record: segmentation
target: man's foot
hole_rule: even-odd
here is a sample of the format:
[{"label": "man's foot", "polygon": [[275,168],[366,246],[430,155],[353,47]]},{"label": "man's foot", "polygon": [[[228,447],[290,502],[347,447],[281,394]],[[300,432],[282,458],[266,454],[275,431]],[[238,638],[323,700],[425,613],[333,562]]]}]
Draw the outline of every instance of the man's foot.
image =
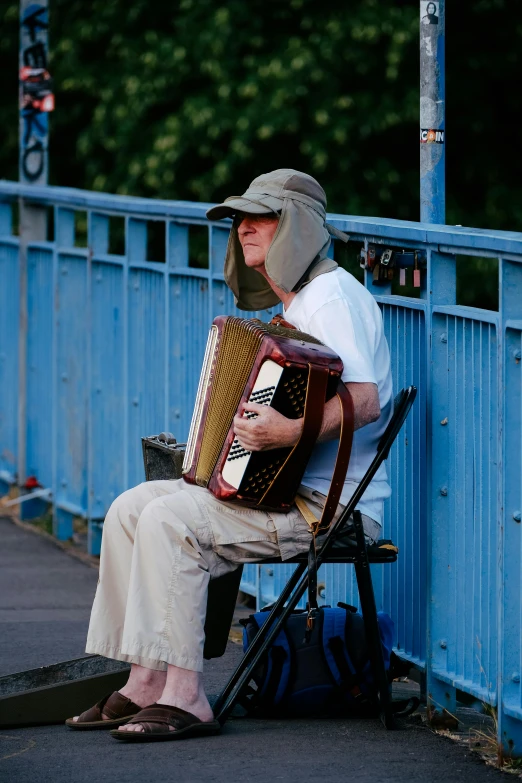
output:
[{"label": "man's foot", "polygon": [[[148,703],[180,708],[205,723],[211,723],[214,719],[214,715],[204,691],[199,673],[180,669],[169,665],[166,684],[161,695],[157,699]],[[143,732],[143,727],[140,723],[120,726],[118,730]],[[169,725],[169,730],[174,731],[173,727]]]},{"label": "man's foot", "polygon": [[[205,723],[210,723],[215,719],[209,703],[205,695],[204,700],[199,700],[192,704],[188,704],[180,699],[174,697],[167,702],[163,696],[156,702],[159,705],[177,707],[192,715],[196,716],[200,720]],[[129,725],[126,724],[118,728],[119,731],[126,731],[143,732],[143,726],[139,723]],[[171,726],[169,726],[169,731],[176,730]]]},{"label": "man's foot", "polygon": [[152,704],[142,710],[129,721],[129,726],[133,725],[142,726],[144,730],[138,731],[120,731],[116,728],[110,731],[111,736],[121,741],[128,742],[149,742],[175,740],[186,737],[207,736],[221,733],[221,724],[215,719],[211,721],[202,721],[193,714],[177,707],[158,704]]},{"label": "man's foot", "polygon": [[141,706],[116,691],[111,694],[105,696],[96,704],[75,718],[70,718],[65,721],[66,726],[73,729],[84,730],[117,727],[126,723],[142,709]]},{"label": "man's foot", "polygon": [[[127,683],[117,693],[129,700],[141,708],[153,703],[162,695],[165,687],[166,675],[166,671],[158,671],[149,669],[133,664],[131,670]],[[105,721],[112,718],[103,711],[100,718]],[[75,716],[71,722],[77,722],[80,716]]]}]

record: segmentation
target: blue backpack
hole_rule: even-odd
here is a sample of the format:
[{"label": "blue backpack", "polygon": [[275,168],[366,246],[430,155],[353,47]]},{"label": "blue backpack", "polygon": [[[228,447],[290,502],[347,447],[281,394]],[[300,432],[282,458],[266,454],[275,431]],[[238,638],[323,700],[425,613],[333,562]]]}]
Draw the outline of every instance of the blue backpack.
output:
[{"label": "blue backpack", "polygon": [[[254,672],[253,679],[256,687],[248,690],[242,704],[249,713],[267,716],[305,716],[331,714],[343,714],[347,712],[367,713],[374,711],[376,696],[366,642],[363,617],[352,607],[342,603],[335,608],[324,607],[319,610],[309,640],[305,642],[306,611],[293,612],[285,626],[274,641],[263,664]],[[387,613],[379,612],[378,619],[386,670],[389,672],[394,630],[393,622]],[[243,629],[243,649],[246,650],[269,615],[269,611],[261,611],[242,621]]]}]

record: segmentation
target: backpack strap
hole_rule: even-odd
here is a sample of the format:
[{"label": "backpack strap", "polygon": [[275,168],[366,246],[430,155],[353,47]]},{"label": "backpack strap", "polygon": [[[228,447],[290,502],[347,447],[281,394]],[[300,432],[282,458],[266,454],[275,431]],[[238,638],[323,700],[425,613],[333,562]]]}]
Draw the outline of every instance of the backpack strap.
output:
[{"label": "backpack strap", "polygon": [[259,701],[271,707],[276,706],[281,702],[288,688],[290,679],[290,666],[289,655],[283,646],[273,644],[270,649],[267,673],[262,687],[259,693]]},{"label": "backpack strap", "polygon": [[336,684],[341,687],[351,682],[354,676],[356,676],[356,671],[346,648],[345,639],[346,611],[342,609],[337,609],[325,608],[323,611],[324,615],[323,626],[323,648],[325,657],[331,674]]},{"label": "backpack strap", "polygon": [[338,684],[341,689],[356,701],[364,701],[367,699],[366,688],[363,687],[364,683],[364,672],[359,672],[354,668],[346,649],[345,641],[339,636],[331,638],[328,643],[328,649],[335,662],[336,667],[339,672],[340,680]]},{"label": "backpack strap", "polygon": [[[332,639],[343,639],[345,634],[346,611],[342,609],[334,609],[326,607],[322,610],[323,614],[323,632],[322,645],[327,664],[333,679],[336,684],[340,686],[343,679],[343,674],[342,670],[347,664],[343,655],[343,661],[339,662],[339,654],[335,651],[336,643],[333,650],[330,643]],[[355,670],[352,668],[351,674]]]},{"label": "backpack strap", "polygon": [[323,642],[324,655],[331,674],[336,684],[347,696],[361,704],[368,700],[368,689],[364,686],[367,679],[366,671],[359,671],[355,666],[349,654],[346,642],[346,623],[348,611],[342,608],[335,609],[324,609]]}]

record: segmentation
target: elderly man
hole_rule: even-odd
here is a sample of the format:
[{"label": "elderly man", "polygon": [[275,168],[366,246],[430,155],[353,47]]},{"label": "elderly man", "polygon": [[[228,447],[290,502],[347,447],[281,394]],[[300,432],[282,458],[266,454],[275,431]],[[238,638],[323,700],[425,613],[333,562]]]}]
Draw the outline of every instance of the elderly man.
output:
[{"label": "elderly man", "polygon": [[[284,561],[309,548],[311,533],[305,520],[296,506],[287,514],[255,510],[217,500],[208,490],[180,481],[149,481],[122,494],[111,506],[104,525],[99,581],[88,634],[87,652],[132,663],[129,679],[124,687],[78,717],[66,721],[74,729],[112,727],[112,736],[129,741],[145,741],[208,733],[220,730],[202,686],[204,623],[209,579],[226,573],[241,564],[279,555]],[[225,278],[242,310],[259,310],[283,302],[285,319],[333,349],[344,362],[343,378],[353,398],[356,430],[341,504],[347,503],[375,454],[377,443],[391,415],[392,391],[389,353],[379,309],[370,293],[327,255],[332,235],[347,239],[326,223],[326,196],[316,179],[295,170],[282,169],[256,178],[242,197],[234,197],[207,211],[210,220],[234,217],[225,263]],[[299,491],[316,517],[320,515],[335,464],[340,426],[340,408],[335,398],[325,405],[321,432],[309,462]],[[302,420],[289,420],[270,407],[249,404],[244,407],[258,414],[257,418],[234,417],[235,434],[243,448],[254,451],[294,445],[299,438]],[[383,466],[372,482],[359,505],[367,539],[379,539],[383,500],[391,493]]]}]

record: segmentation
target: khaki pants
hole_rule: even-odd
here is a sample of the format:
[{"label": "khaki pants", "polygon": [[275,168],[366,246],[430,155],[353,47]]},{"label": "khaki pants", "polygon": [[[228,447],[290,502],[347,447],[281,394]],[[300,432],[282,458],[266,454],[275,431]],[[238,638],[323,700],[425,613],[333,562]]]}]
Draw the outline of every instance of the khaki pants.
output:
[{"label": "khaki pants", "polygon": [[[279,557],[286,560],[309,548],[311,537],[308,526],[296,507],[286,514],[254,510],[219,501],[207,490],[180,480],[149,481],[123,493],[112,504],[104,523],[99,579],[88,632],[86,652],[133,663],[157,670],[165,670],[169,663],[189,670],[202,671],[205,620],[208,582],[236,568],[238,564],[258,561],[264,558]],[[320,515],[320,498],[309,496],[310,506]],[[377,525],[367,517],[363,517],[365,528]]]}]

